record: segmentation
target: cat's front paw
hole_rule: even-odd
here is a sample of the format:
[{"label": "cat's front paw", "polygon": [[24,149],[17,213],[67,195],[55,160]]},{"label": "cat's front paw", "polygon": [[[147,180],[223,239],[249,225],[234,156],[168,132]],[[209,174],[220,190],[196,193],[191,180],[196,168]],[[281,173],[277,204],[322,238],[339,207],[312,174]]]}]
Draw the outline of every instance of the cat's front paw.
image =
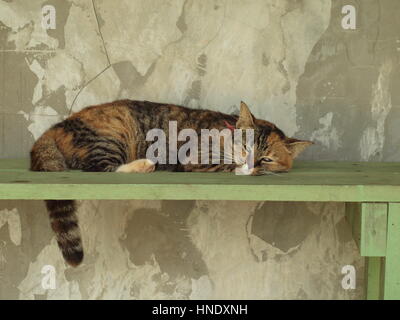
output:
[{"label": "cat's front paw", "polygon": [[235,173],[238,175],[255,175],[256,171],[255,168],[249,168],[248,164],[243,164],[235,169]]},{"label": "cat's front paw", "polygon": [[154,162],[152,160],[146,159],[140,159],[144,161],[141,163],[140,172],[147,173],[149,173],[155,171],[156,166]]},{"label": "cat's front paw", "polygon": [[149,173],[155,171],[155,164],[152,160],[146,159],[138,159],[127,164],[121,165],[116,171],[116,172],[129,173]]}]

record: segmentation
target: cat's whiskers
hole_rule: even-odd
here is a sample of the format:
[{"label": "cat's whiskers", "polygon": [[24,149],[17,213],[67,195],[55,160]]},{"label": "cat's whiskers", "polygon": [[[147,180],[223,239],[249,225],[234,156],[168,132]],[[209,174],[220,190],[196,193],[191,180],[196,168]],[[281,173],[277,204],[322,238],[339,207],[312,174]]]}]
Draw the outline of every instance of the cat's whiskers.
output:
[{"label": "cat's whiskers", "polygon": [[281,176],[281,175],[275,172],[264,169],[260,170],[257,172],[260,173],[262,175],[270,175]]}]

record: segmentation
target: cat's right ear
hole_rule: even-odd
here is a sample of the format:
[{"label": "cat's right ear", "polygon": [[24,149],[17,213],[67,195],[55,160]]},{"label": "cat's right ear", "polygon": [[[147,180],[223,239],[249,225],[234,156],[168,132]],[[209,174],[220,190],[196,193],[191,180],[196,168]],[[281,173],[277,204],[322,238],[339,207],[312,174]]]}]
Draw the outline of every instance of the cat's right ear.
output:
[{"label": "cat's right ear", "polygon": [[241,100],[240,111],[240,112],[238,120],[236,123],[236,128],[239,129],[254,129],[255,127],[255,118],[250,111],[247,105],[242,101]]}]

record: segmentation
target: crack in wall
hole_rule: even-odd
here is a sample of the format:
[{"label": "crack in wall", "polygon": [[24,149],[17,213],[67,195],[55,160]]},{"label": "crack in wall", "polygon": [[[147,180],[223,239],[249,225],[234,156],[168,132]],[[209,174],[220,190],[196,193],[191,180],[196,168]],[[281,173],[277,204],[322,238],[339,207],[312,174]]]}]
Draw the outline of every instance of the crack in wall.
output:
[{"label": "crack in wall", "polygon": [[254,216],[255,213],[253,212],[254,213],[250,214],[246,222],[245,228],[246,232],[246,235],[250,252],[255,262],[260,262],[260,261],[252,246],[251,240],[252,232],[252,224]]},{"label": "crack in wall", "polygon": [[95,17],[97,23],[98,31],[102,41],[104,50],[107,58],[108,64],[111,65],[111,64],[107,49],[105,45],[105,43],[101,30],[99,22],[98,16],[94,2],[94,0],[91,0]]},{"label": "crack in wall", "polygon": [[224,25],[226,17],[226,2],[223,3],[224,11],[224,12],[222,20],[220,25],[216,33],[213,38],[212,38],[198,51],[196,55],[198,55],[202,52],[217,38],[221,31]]},{"label": "crack in wall", "polygon": [[68,114],[71,115],[73,108],[74,105],[77,99],[81,93],[89,84],[95,80],[107,70],[112,66],[110,65],[107,66],[95,76],[84,84],[78,92],[70,106]]},{"label": "crack in wall", "polygon": [[77,99],[81,93],[89,84],[95,80],[111,67],[111,64],[107,49],[105,43],[101,30],[97,12],[94,0],[91,0],[92,5],[94,14],[96,20],[98,31],[99,34],[103,45],[104,52],[106,56],[107,62],[108,63],[106,67],[92,78],[85,83],[80,89],[74,98],[69,109],[68,114],[69,115],[71,115],[73,108],[74,105]]}]

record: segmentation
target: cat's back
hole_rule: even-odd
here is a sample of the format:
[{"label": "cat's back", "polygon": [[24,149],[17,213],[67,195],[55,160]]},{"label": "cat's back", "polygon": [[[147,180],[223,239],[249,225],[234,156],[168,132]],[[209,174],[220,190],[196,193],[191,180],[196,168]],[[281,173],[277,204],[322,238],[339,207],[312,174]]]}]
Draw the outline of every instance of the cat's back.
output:
[{"label": "cat's back", "polygon": [[129,105],[131,102],[131,100],[118,100],[112,102],[96,105],[89,106],[84,108],[68,117],[66,120],[77,120],[93,122],[96,121],[108,121],[113,118],[120,119],[128,114],[129,110]]},{"label": "cat's back", "polygon": [[104,125],[108,126],[112,125],[115,129],[115,125],[129,124],[140,125],[141,130],[148,130],[154,128],[168,128],[169,121],[177,121],[179,126],[196,128],[200,122],[206,128],[216,122],[226,119],[236,121],[234,116],[207,109],[194,109],[174,104],[148,101],[128,100],[119,100],[113,102],[87,107],[72,115],[69,119],[78,119],[95,127],[100,127]]},{"label": "cat's back", "polygon": [[108,121],[112,119],[135,118],[143,119],[147,117],[151,117],[156,118],[161,116],[168,117],[172,116],[175,114],[181,113],[181,114],[190,112],[191,109],[181,106],[167,103],[163,103],[147,101],[143,101],[124,99],[102,104],[85,107],[81,110],[71,115],[68,119],[78,119],[91,122],[97,121],[101,122],[104,121]]}]

